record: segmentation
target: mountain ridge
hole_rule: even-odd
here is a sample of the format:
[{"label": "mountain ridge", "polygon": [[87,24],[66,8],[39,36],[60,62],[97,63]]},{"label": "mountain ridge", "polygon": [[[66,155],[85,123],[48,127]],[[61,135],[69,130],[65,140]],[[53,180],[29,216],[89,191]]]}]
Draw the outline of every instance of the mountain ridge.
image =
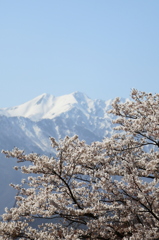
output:
[{"label": "mountain ridge", "polygon": [[105,108],[108,104],[109,105],[112,100],[104,101],[99,99],[93,100],[86,95],[80,92],[76,92],[58,97],[56,97],[53,95],[47,94],[45,93],[38,96],[27,102],[17,106],[6,108],[0,108],[0,114],[3,115],[10,117],[16,116],[20,116],[29,118],[34,121],[38,121],[42,119],[52,119],[57,116],[58,116],[63,113],[68,111],[72,109],[71,108],[75,107],[83,111],[85,111],[85,114],[89,115],[90,113],[93,114],[97,105],[101,105]]}]

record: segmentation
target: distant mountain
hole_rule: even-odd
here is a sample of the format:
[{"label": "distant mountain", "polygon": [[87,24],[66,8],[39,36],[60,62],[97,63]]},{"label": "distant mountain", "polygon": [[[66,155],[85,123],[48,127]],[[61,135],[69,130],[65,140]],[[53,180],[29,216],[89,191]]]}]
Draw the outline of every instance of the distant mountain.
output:
[{"label": "distant mountain", "polygon": [[[49,136],[55,137],[58,140],[65,137],[67,135],[72,136],[77,134],[81,140],[83,139],[88,143],[95,141],[101,141],[103,138],[112,134],[112,129],[111,116],[106,113],[111,107],[112,100],[105,101],[97,99],[98,100],[92,100],[84,94],[80,92],[75,92],[71,94],[58,97],[47,94],[43,94],[21,105],[14,107],[0,109],[0,149],[10,150],[16,146],[21,149],[24,149],[27,153],[34,152],[48,154],[53,154],[53,150],[50,146]],[[0,197],[0,213],[2,213],[5,206],[12,206],[14,201],[12,200],[15,192],[8,187],[8,184],[12,182],[19,182],[22,175],[11,168],[16,164],[16,160],[6,159],[0,153]]]},{"label": "distant mountain", "polygon": [[80,92],[74,92],[74,93],[57,97],[45,93],[25,103],[15,107],[7,108],[0,109],[0,114],[3,115],[10,117],[17,116],[25,117],[30,119],[33,121],[39,121],[43,119],[52,119],[62,114],[62,113],[66,113],[70,111],[71,109],[75,108],[81,110],[88,118],[90,114],[91,115],[100,117],[104,117],[108,108],[110,108],[110,103],[111,105],[112,100],[105,101],[97,99],[98,100],[93,100],[88,97],[84,94]]},{"label": "distant mountain", "polygon": [[[22,134],[28,146],[28,139],[29,137],[31,147],[35,145],[44,151],[44,150],[48,149],[48,141],[42,141],[51,135],[58,139],[62,138],[66,135],[78,134],[81,139],[85,139],[89,143],[96,140],[100,140],[107,135],[111,133],[112,129],[111,124],[111,119],[107,112],[110,109],[112,100],[107,101],[97,100],[93,100],[89,98],[84,94],[79,92],[75,92],[71,94],[58,97],[52,96],[54,95],[43,94],[37,97],[32,100],[21,105],[15,107],[7,108],[0,109],[0,116],[2,123],[7,121],[10,126],[8,131],[13,131],[12,134],[16,136],[17,142],[20,137],[20,134]],[[3,133],[3,128],[0,128],[4,135],[8,135],[7,128]],[[13,140],[15,147],[15,143],[19,145],[15,140],[15,136]]]}]

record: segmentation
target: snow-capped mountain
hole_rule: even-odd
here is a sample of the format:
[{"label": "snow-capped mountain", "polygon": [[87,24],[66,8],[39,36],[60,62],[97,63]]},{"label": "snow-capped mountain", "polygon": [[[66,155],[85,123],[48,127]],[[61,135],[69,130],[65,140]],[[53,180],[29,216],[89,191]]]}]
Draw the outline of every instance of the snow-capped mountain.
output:
[{"label": "snow-capped mountain", "polygon": [[[90,115],[102,117],[105,116],[106,112],[105,110],[107,110],[112,100],[107,101],[97,100],[93,100],[89,98],[84,94],[79,92],[74,92],[74,93],[57,97],[45,93],[21,105],[15,107],[7,108],[0,109],[0,114],[8,116],[20,116],[28,118],[32,120],[33,121],[38,121],[42,119],[52,119],[61,114],[69,111],[74,108],[76,108],[80,110],[88,117]],[[102,109],[102,114],[98,112]]]},{"label": "snow-capped mountain", "polygon": [[49,146],[44,147],[45,143],[40,141],[40,137],[47,138],[45,137],[53,136],[58,139],[63,137],[67,135],[79,134],[79,137],[86,140],[87,142],[91,142],[96,140],[100,140],[112,131],[111,124],[111,119],[107,112],[111,105],[111,100],[107,101],[97,100],[93,100],[89,98],[84,94],[79,92],[76,92],[71,94],[58,97],[52,96],[54,95],[43,94],[37,97],[30,101],[18,106],[9,108],[0,109],[0,120],[6,122],[6,118],[3,116],[7,117],[7,121],[10,121],[10,125],[14,132],[14,127],[17,126],[20,128],[16,133],[18,138],[20,133],[25,135],[28,138],[30,138],[30,142],[33,142],[42,149],[42,151],[46,150]]},{"label": "snow-capped mountain", "polygon": [[[83,139],[88,143],[102,140],[103,138],[112,134],[112,129],[111,116],[106,113],[110,109],[112,100],[105,101],[97,99],[98,100],[92,100],[84,94],[79,92],[74,92],[74,93],[58,97],[47,94],[43,94],[21,105],[9,108],[0,109],[0,149],[10,150],[16,146],[21,149],[25,149],[26,153],[33,152],[49,154],[53,154],[53,150],[50,145],[49,136],[55,137],[57,140],[63,138],[67,135],[71,136],[77,134],[81,140]],[[1,153],[0,156],[0,182],[3,184],[0,184],[0,213],[2,213],[5,206],[12,206],[14,201],[12,196],[16,194],[7,185],[12,182],[20,182],[21,174],[14,171],[11,167],[16,164],[16,160],[9,159],[5,159]]]}]

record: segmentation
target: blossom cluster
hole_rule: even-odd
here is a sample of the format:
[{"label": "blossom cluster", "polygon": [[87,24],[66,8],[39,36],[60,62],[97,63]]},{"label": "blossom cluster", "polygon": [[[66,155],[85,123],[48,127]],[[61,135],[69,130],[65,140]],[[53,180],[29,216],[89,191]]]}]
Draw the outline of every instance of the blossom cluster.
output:
[{"label": "blossom cluster", "polygon": [[9,209],[6,208],[0,223],[0,239],[44,239],[48,240],[61,239],[71,240],[86,239],[96,239],[111,240],[115,239],[132,240],[152,240],[159,239],[159,154],[158,150],[159,146],[159,94],[154,95],[132,89],[132,100],[121,104],[119,98],[114,99],[110,113],[115,115],[114,126],[115,133],[112,137],[104,139],[102,142],[94,142],[89,145],[84,142],[79,140],[78,136],[66,137],[58,142],[54,138],[50,138],[51,143],[56,152],[56,156],[39,155],[35,153],[27,154],[23,151],[16,148],[11,151],[2,151],[8,158],[12,157],[17,158],[17,162],[27,163],[26,165],[13,167],[16,170],[20,170],[24,173],[30,176],[17,185],[13,184],[10,185],[19,192],[15,198],[16,202],[15,206]]}]

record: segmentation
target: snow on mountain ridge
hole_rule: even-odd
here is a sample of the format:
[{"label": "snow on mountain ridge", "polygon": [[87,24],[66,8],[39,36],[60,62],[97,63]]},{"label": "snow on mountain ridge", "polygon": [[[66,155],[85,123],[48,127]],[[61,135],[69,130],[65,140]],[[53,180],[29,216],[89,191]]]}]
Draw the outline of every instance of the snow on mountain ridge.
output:
[{"label": "snow on mountain ridge", "polygon": [[107,103],[108,101],[97,100],[93,100],[88,97],[84,94],[80,92],[76,92],[58,97],[48,94],[45,93],[25,103],[15,107],[0,109],[0,114],[3,115],[12,117],[15,116],[20,116],[28,118],[32,120],[33,121],[38,121],[42,119],[52,119],[58,116],[63,113],[68,112],[73,108],[77,108],[78,109],[85,114],[88,118],[90,114],[96,115],[99,110],[99,109],[104,108],[103,110],[107,109],[111,102],[111,100],[109,100],[109,104]]}]

